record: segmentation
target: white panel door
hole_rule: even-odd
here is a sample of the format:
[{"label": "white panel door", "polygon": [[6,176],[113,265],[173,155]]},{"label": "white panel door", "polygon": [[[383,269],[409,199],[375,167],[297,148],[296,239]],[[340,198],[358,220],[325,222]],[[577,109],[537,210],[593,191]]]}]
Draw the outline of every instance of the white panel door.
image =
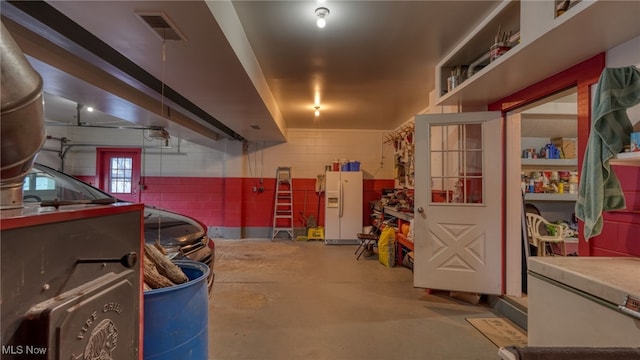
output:
[{"label": "white panel door", "polygon": [[414,277],[414,286],[423,288],[452,290],[488,294],[501,294],[502,244],[501,205],[502,201],[501,112],[483,112],[428,115],[416,115],[416,150]]}]

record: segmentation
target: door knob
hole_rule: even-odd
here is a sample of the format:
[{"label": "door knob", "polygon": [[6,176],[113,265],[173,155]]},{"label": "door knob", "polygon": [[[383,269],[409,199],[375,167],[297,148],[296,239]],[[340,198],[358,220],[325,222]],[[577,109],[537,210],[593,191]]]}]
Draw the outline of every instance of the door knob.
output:
[{"label": "door knob", "polygon": [[418,207],[417,210],[419,213],[424,213],[424,211],[423,207]]}]

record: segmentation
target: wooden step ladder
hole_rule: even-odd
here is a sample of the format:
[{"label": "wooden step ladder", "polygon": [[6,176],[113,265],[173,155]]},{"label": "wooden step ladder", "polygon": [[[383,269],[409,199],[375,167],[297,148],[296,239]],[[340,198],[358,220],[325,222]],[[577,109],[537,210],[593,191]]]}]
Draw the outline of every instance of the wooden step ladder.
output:
[{"label": "wooden step ladder", "polygon": [[278,167],[276,173],[276,184],[274,205],[273,228],[272,240],[276,237],[279,232],[287,232],[292,241],[294,239],[293,228],[293,197],[292,188],[291,167]]}]

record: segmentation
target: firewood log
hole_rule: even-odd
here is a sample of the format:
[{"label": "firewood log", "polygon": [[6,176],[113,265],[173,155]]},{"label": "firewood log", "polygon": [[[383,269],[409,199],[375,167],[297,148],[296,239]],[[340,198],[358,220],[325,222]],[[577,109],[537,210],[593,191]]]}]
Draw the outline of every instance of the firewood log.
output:
[{"label": "firewood log", "polygon": [[163,255],[167,255],[167,252],[165,248],[160,244],[159,239],[156,239],[154,243],[154,245]]},{"label": "firewood log", "polygon": [[171,286],[175,285],[172,281],[167,278],[159,273],[155,265],[151,259],[145,254],[144,259],[144,270],[143,268],[144,282],[147,284],[153,289],[162,288]]},{"label": "firewood log", "polygon": [[149,244],[145,244],[145,253],[149,258],[156,266],[159,273],[167,278],[176,284],[184,283],[188,281],[188,277],[184,273],[181,268],[174,264],[155,247]]}]

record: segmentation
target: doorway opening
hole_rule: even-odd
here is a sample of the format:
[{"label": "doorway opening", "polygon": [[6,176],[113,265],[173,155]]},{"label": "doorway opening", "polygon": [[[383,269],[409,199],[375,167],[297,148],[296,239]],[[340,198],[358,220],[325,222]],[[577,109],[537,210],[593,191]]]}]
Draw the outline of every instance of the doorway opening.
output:
[{"label": "doorway opening", "polygon": [[[578,226],[574,211],[577,194],[578,162],[578,118],[577,87],[572,87],[508,112],[506,125],[507,129],[506,149],[507,167],[507,233],[513,235],[507,237],[513,246],[518,241],[522,259],[519,273],[520,279],[508,279],[511,275],[507,272],[507,282],[520,282],[522,292],[511,298],[522,307],[527,308],[527,256],[557,256],[578,255]],[[560,226],[534,225],[540,235],[548,235],[557,230],[561,232],[563,241],[544,243],[527,228],[527,213],[537,214],[550,224],[563,224]]]}]

